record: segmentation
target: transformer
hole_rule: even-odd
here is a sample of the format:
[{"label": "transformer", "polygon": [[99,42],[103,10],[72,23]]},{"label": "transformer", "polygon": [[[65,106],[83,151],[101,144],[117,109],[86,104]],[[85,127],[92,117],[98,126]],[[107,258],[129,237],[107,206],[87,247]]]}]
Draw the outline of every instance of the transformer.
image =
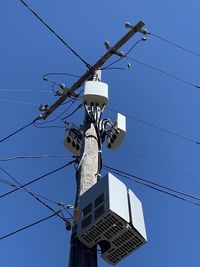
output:
[{"label": "transformer", "polygon": [[92,106],[95,105],[100,107],[101,108],[105,107],[107,105],[108,99],[108,85],[105,83],[97,81],[87,81],[85,84],[85,86],[83,98],[83,103],[88,106]]},{"label": "transformer", "polygon": [[101,257],[110,264],[114,265],[143,245],[147,242],[147,238],[146,233],[143,214],[142,205],[140,201],[130,189],[128,190],[125,184],[109,173],[80,197],[78,219],[78,237],[80,241],[90,248],[96,245],[100,245],[102,253]]}]

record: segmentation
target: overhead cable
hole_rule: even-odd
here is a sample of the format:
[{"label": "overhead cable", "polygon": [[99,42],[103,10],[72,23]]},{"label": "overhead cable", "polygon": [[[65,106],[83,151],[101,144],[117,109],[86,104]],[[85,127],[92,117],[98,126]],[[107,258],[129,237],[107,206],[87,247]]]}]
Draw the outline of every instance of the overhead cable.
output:
[{"label": "overhead cable", "polygon": [[59,76],[67,76],[76,78],[80,78],[81,76],[74,74],[69,73],[57,72],[50,72],[52,73],[47,73],[42,76],[42,79],[46,81],[48,81],[54,83],[55,81],[48,78],[48,76],[54,75]]},{"label": "overhead cable", "polygon": [[[20,186],[22,186],[20,182],[6,171],[4,168],[0,167],[1,170],[16,183],[19,187],[15,188],[17,189],[24,189],[24,191],[28,193],[30,195],[37,201],[47,208],[48,209],[54,212],[56,211],[52,208],[52,207],[47,204],[37,196],[26,188],[24,185],[23,188]],[[59,217],[64,221],[66,221],[64,215],[61,213],[63,215],[57,214],[58,218]]]},{"label": "overhead cable", "polygon": [[0,92],[4,91],[9,92],[26,92],[30,93],[28,92],[35,93],[49,93],[52,91],[46,90],[31,90],[27,89],[29,90],[21,89],[4,89],[0,88]]},{"label": "overhead cable", "polygon": [[200,85],[198,85],[194,83],[192,83],[184,79],[180,78],[179,77],[169,73],[158,68],[145,63],[141,61],[135,59],[131,57],[126,57],[130,60],[136,63],[151,69],[155,71],[159,72],[171,78],[179,81],[183,83],[196,88],[196,89],[200,89]]},{"label": "overhead cable", "polygon": [[83,105],[82,103],[78,105],[75,110],[68,115],[64,117],[61,119],[62,121],[70,117],[76,113]]},{"label": "overhead cable", "polygon": [[26,128],[34,124],[39,118],[38,117],[31,122],[18,129],[12,133],[0,140],[0,144],[1,143],[13,136],[20,132]]},{"label": "overhead cable", "polygon": [[63,38],[56,33],[40,16],[31,8],[29,6],[25,1],[21,0],[18,0],[36,17],[36,18],[40,20],[40,22],[44,25],[59,39],[73,54],[83,62],[86,66],[87,67],[89,68],[90,66],[90,64],[85,61],[70,45],[65,42]]},{"label": "overhead cable", "polygon": [[40,176],[20,186],[19,187],[19,188],[14,189],[8,192],[1,195],[0,194],[0,198],[2,198],[15,192],[21,188],[22,188],[29,185],[34,183],[45,178],[46,177],[63,169],[75,162],[75,160],[73,160],[71,161],[66,164],[61,166],[61,167],[54,169],[54,170]]},{"label": "overhead cable", "polygon": [[[63,206],[64,204],[65,203],[55,201],[49,198],[37,193],[33,192],[29,190],[28,191],[34,195],[39,197],[52,203],[59,206]],[[23,192],[27,192],[27,190],[16,185],[17,184],[12,184],[12,183],[4,179],[0,178],[0,183],[4,184],[10,187],[16,188],[23,191]]]},{"label": "overhead cable", "polygon": [[19,104],[31,105],[35,106],[39,106],[39,104],[31,102],[19,101],[4,99],[0,98],[0,102],[10,103]]},{"label": "overhead cable", "polygon": [[160,192],[174,197],[181,200],[188,202],[195,205],[200,206],[200,202],[199,203],[192,200],[193,199],[199,201],[200,201],[200,199],[200,198],[174,189],[161,185],[157,183],[152,182],[146,179],[144,179],[138,176],[128,173],[112,167],[105,165],[104,164],[104,168],[120,176],[132,181]]},{"label": "overhead cable", "polygon": [[136,156],[137,157],[144,159],[153,163],[169,169],[183,174],[195,179],[196,181],[200,182],[200,177],[193,175],[190,173],[178,168],[176,168],[167,164],[165,164],[159,161],[152,159],[148,157],[132,151],[133,150],[128,149],[124,147],[121,147],[120,149],[125,151],[131,154]]},{"label": "overhead cable", "polygon": [[39,126],[39,124],[35,124],[33,125],[37,128],[54,128],[65,129],[66,127],[65,126],[51,125],[43,126]]},{"label": "overhead cable", "polygon": [[171,41],[156,34],[150,32],[149,35],[157,38],[158,39],[159,39],[167,43],[180,49],[184,51],[194,55],[200,57],[200,54],[186,48]]},{"label": "overhead cable", "polygon": [[18,156],[8,157],[0,158],[0,161],[4,162],[5,160],[5,162],[8,161],[18,160],[25,159],[38,159],[53,158],[69,158],[70,156],[70,158],[73,156],[61,155],[40,155],[36,156]]},{"label": "overhead cable", "polygon": [[6,239],[7,238],[18,233],[23,231],[36,225],[40,223],[48,220],[62,212],[62,210],[59,210],[50,215],[39,220],[25,226],[10,233],[0,237],[0,240]]},{"label": "overhead cable", "polygon": [[58,115],[55,115],[55,118],[51,120],[48,120],[44,122],[37,124],[38,125],[42,125],[47,124],[47,123],[56,121],[58,119],[68,111],[74,104],[76,100],[72,99],[71,98],[68,102],[68,103],[71,102],[69,106],[62,112]]},{"label": "overhead cable", "polygon": [[[171,135],[173,135],[184,140],[191,142],[195,144],[200,144],[200,141],[198,141],[194,139],[178,134],[172,131],[165,128],[163,128],[154,124],[148,122],[144,120],[138,118],[134,116],[124,113],[123,113],[125,116],[131,119],[139,122],[149,126],[158,130],[162,131]],[[112,108],[107,108],[110,110],[117,113],[118,111]]]},{"label": "overhead cable", "polygon": [[24,187],[21,187],[21,185],[18,180],[8,173],[5,169],[0,166],[0,169],[9,177],[14,181],[15,181],[16,184],[13,184],[8,181],[4,179],[0,178],[0,182],[14,188],[16,188],[25,192],[30,193],[35,196],[39,197],[52,203],[59,206],[64,206],[64,203],[53,200],[40,194],[36,193],[33,192],[29,190]]}]

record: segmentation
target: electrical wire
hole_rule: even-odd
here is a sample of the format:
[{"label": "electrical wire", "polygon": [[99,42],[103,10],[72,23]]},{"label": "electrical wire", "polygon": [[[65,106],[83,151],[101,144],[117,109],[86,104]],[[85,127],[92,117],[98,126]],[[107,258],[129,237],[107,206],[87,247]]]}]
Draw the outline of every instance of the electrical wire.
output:
[{"label": "electrical wire", "polygon": [[[59,206],[63,206],[64,204],[63,202],[59,202],[51,199],[40,194],[32,192],[32,191],[25,189],[27,188],[22,188],[21,185],[18,180],[11,175],[3,168],[0,165],[0,169],[9,177],[13,180],[16,184],[13,184],[8,181],[4,179],[0,178],[0,182],[14,188],[18,188],[18,189],[23,191],[26,192],[31,193],[31,194],[41,198],[50,202],[54,204]],[[19,185],[16,185],[17,183]]]},{"label": "electrical wire", "polygon": [[31,102],[18,101],[5,99],[0,98],[0,102],[10,103],[19,104],[31,105],[35,106],[39,106],[39,104]]},{"label": "electrical wire", "polygon": [[[126,58],[129,53],[141,42],[144,40],[141,39],[136,42],[135,43],[128,51],[129,52],[127,52],[122,56],[116,60],[112,62],[103,68],[101,69],[103,70],[107,70],[111,68],[108,68],[115,64],[122,60],[122,59]],[[113,68],[111,69],[115,69],[117,68]],[[120,69],[122,68],[118,68],[116,69]],[[124,69],[123,67],[122,69]]]},{"label": "electrical wire", "polygon": [[40,126],[36,124],[34,124],[34,127],[39,128],[55,128],[64,129],[67,127],[63,126],[52,125],[44,126]]},{"label": "electrical wire", "polygon": [[75,102],[75,100],[71,99],[67,102],[70,103],[68,102],[72,102],[66,109],[53,119],[51,120],[46,121],[38,124],[36,125],[42,125],[47,124],[47,123],[56,121],[58,119],[64,114],[72,107]]},{"label": "electrical wire", "polygon": [[4,162],[9,161],[17,160],[26,159],[37,159],[52,158],[63,158],[67,157],[66,158],[70,157],[70,158],[73,156],[61,155],[42,155],[38,156],[16,156],[4,158],[0,158],[0,161]]},{"label": "electrical wire", "polygon": [[1,91],[12,92],[26,92],[30,93],[28,92],[35,93],[50,93],[50,91],[48,90],[32,90],[18,89],[4,89],[0,88],[0,93]]},{"label": "electrical wire", "polygon": [[39,220],[25,226],[14,231],[10,233],[0,237],[0,240],[2,240],[14,235],[25,230],[34,226],[38,224],[48,220],[62,212],[62,210],[59,210],[50,215]]},{"label": "electrical wire", "polygon": [[78,105],[75,110],[65,117],[64,117],[61,119],[62,121],[70,117],[76,113],[83,105],[82,103]]},{"label": "electrical wire", "polygon": [[[63,206],[64,204],[65,203],[55,201],[49,198],[37,193],[33,192],[29,190],[28,190],[30,193],[34,195],[50,202],[53,204],[60,206]],[[17,184],[12,184],[12,183],[4,179],[0,178],[0,183],[7,185],[7,186],[15,188],[20,190],[24,192],[27,192],[27,190],[16,185]]]},{"label": "electrical wire", "polygon": [[0,143],[4,142],[6,140],[15,135],[28,127],[32,125],[34,125],[34,123],[40,118],[38,117],[31,122],[18,129],[12,133],[0,140]]},{"label": "electrical wire", "polygon": [[51,76],[53,75],[57,76],[55,75],[60,76],[67,76],[76,78],[80,78],[81,76],[69,73],[65,73],[61,72],[62,73],[56,72],[50,72],[52,73],[47,73],[42,76],[42,79],[46,81],[50,81],[49,82],[60,84],[55,81],[47,78],[47,76]]},{"label": "electrical wire", "polygon": [[38,20],[52,32],[65,46],[78,58],[86,65],[86,67],[90,68],[90,64],[85,61],[70,45],[65,42],[63,38],[56,33],[40,16],[31,8],[29,6],[25,1],[21,0],[18,0],[37,18]]},{"label": "electrical wire", "polygon": [[2,198],[15,192],[21,188],[22,188],[29,185],[34,183],[45,178],[46,177],[59,171],[67,167],[76,161],[74,160],[71,161],[67,163],[68,164],[62,165],[62,166],[55,169],[54,170],[40,176],[22,185],[18,188],[12,190],[8,192],[1,195],[0,194],[0,198]]},{"label": "electrical wire", "polygon": [[[33,198],[44,206],[48,209],[54,212],[56,211],[52,208],[52,207],[47,204],[37,196],[26,188],[27,187],[23,186],[23,190],[33,197]],[[6,171],[4,168],[0,167],[1,170],[9,177],[20,187],[17,188],[22,189],[21,186],[22,186],[20,182]],[[57,216],[61,218],[61,219],[65,221],[65,218],[63,214],[61,212],[62,216],[58,214]]]},{"label": "electrical wire", "polygon": [[155,71],[159,72],[173,79],[181,82],[188,85],[197,88],[195,89],[200,89],[200,85],[198,85],[194,83],[192,83],[184,79],[178,77],[174,75],[160,69],[151,65],[145,63],[141,61],[135,59],[131,57],[126,57],[130,60],[136,63],[151,69]]},{"label": "electrical wire", "polygon": [[[164,132],[177,137],[182,139],[193,143],[199,145],[200,143],[200,141],[195,140],[191,138],[189,138],[185,136],[178,134],[170,130],[168,130],[159,126],[156,125],[143,120],[131,115],[124,113],[123,113],[126,117],[139,122],[149,126],[153,128]],[[118,111],[112,108],[107,108],[110,110],[116,113],[118,112]]]},{"label": "electrical wire", "polygon": [[131,150],[124,147],[121,147],[120,149],[125,151],[133,155],[135,155],[135,156],[146,160],[158,165],[169,169],[183,174],[195,179],[196,181],[200,182],[200,177],[198,177],[187,172],[178,168],[173,167],[169,165],[165,164],[161,162],[150,158],[135,152],[134,152]]},{"label": "electrical wire", "polygon": [[109,170],[118,175],[132,181],[160,192],[171,196],[176,198],[190,203],[195,205],[200,206],[200,203],[194,201],[190,199],[192,199],[200,201],[200,198],[198,197],[193,196],[177,190],[164,186],[157,183],[152,182],[146,179],[144,179],[138,176],[128,173],[112,167],[105,165],[103,165],[105,169]]},{"label": "electrical wire", "polygon": [[188,49],[184,48],[184,47],[164,38],[158,35],[153,33],[149,33],[149,35],[161,40],[167,43],[180,49],[184,51],[194,55],[200,57],[200,54]]}]

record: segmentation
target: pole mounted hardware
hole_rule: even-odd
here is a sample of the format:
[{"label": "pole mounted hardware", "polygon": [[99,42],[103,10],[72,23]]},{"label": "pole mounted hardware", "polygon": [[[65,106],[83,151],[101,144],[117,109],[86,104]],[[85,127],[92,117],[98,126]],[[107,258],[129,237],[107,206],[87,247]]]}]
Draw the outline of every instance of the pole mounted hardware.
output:
[{"label": "pole mounted hardware", "polygon": [[141,201],[137,197],[126,185],[111,174],[109,173],[104,177],[84,194],[83,194],[80,199],[78,221],[78,237],[89,249],[99,244],[101,248],[101,257],[110,264],[114,265],[118,263],[123,259],[128,256],[147,242],[147,238],[142,205]]},{"label": "pole mounted hardware", "polygon": [[84,82],[92,78],[94,74],[95,71],[101,68],[104,64],[114,53],[113,51],[117,51],[133,36],[138,32],[140,32],[142,28],[145,24],[143,21],[139,21],[135,26],[131,28],[129,32],[122,37],[114,46],[110,49],[92,66],[72,85],[69,89],[66,94],[63,95],[53,104],[40,116],[37,118],[45,120],[54,110],[55,110],[70,96],[80,87],[81,87]]},{"label": "pole mounted hardware", "polygon": [[[148,35],[149,33],[147,29],[141,29],[137,32],[139,32],[145,35]],[[133,26],[128,22],[126,22],[125,25],[125,27],[129,29],[133,29],[135,27]]]},{"label": "pole mounted hardware", "polygon": [[117,51],[119,50],[114,51],[110,51],[112,50],[112,48],[109,41],[105,41],[104,44],[107,50],[113,53],[114,54],[120,56],[118,57],[123,57],[126,55],[121,51]]}]

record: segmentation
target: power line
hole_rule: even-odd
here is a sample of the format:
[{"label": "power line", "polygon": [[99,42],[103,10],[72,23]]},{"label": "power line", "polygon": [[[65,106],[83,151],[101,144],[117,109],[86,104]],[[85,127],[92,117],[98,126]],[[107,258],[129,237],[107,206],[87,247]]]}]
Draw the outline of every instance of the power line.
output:
[{"label": "power line", "polygon": [[[161,127],[156,125],[143,120],[131,115],[124,113],[123,113],[125,116],[131,119],[139,122],[149,126],[153,128],[164,132],[177,137],[182,139],[199,145],[200,143],[200,141],[195,140],[191,138],[189,138],[185,136],[178,134],[172,131]],[[118,111],[112,108],[107,108],[110,110],[116,113],[118,112]]]},{"label": "power line", "polygon": [[10,157],[0,158],[0,161],[6,161],[4,162],[9,161],[17,160],[26,159],[37,159],[52,158],[64,158],[68,157],[66,158],[70,157],[70,158],[73,156],[61,155],[40,155],[38,156],[16,156]]},{"label": "power line", "polygon": [[43,199],[48,201],[59,206],[63,206],[64,204],[62,202],[58,202],[42,195],[37,193],[31,192],[33,191],[28,190],[25,188],[21,188],[21,184],[12,176],[4,169],[1,166],[0,168],[3,172],[7,174],[8,178],[9,177],[17,183],[18,185],[10,183],[10,182],[4,179],[0,178],[0,182],[11,187],[16,188],[25,192],[28,192]]},{"label": "power line", "polygon": [[129,153],[138,157],[146,160],[161,166],[169,169],[183,174],[191,177],[195,179],[199,182],[200,182],[200,177],[198,177],[187,172],[178,168],[173,167],[169,165],[165,164],[161,162],[150,158],[145,156],[132,151],[133,150],[128,149],[124,147],[121,147],[121,150],[123,150]]},{"label": "power line", "polygon": [[53,119],[48,121],[46,121],[42,123],[36,124],[38,125],[42,125],[47,124],[47,123],[56,121],[58,119],[68,111],[74,104],[76,100],[72,99],[71,98],[68,102],[68,103],[72,102],[66,109]]},{"label": "power line", "polygon": [[48,176],[61,170],[75,162],[75,160],[73,160],[64,165],[60,167],[55,169],[56,170],[51,171],[36,178],[20,186],[19,187],[19,188],[14,189],[8,192],[1,195],[0,194],[0,198],[2,198],[6,196],[11,194],[11,193],[15,192],[21,188],[22,188],[38,181]]},{"label": "power line", "polygon": [[70,117],[74,114],[77,112],[75,111],[77,111],[83,106],[82,103],[78,105],[75,110],[65,117],[64,117],[61,119],[62,121]]},{"label": "power line", "polygon": [[[189,199],[194,199],[200,201],[200,198],[198,197],[193,196],[165,186],[159,185],[161,184],[154,183],[135,175],[125,172],[109,166],[105,165],[104,164],[104,168],[111,171],[116,174],[121,176],[127,179],[140,184],[165,194],[172,196],[176,198],[190,203],[195,205],[200,206],[200,203],[195,202]],[[135,180],[136,178],[138,180]],[[188,198],[183,198],[186,197]],[[134,177],[135,179],[133,179]],[[155,187],[156,186],[158,187]]]},{"label": "power line", "polygon": [[47,73],[42,76],[42,79],[49,82],[56,83],[57,83],[57,82],[46,77],[49,76],[53,75],[60,76],[67,76],[76,78],[80,78],[81,76],[74,74],[69,73],[57,72],[53,72],[51,73]]},{"label": "power line", "polygon": [[57,128],[62,129],[60,128],[64,129],[67,127],[63,126],[52,125],[44,126],[39,126],[38,124],[34,124],[34,127],[39,128]]},{"label": "power line", "polygon": [[40,16],[31,8],[29,6],[26,2],[22,0],[18,0],[38,19],[39,19],[41,23],[47,27],[63,44],[78,58],[86,65],[86,67],[90,68],[90,64],[85,61],[70,45],[65,42],[63,38],[56,33]]},{"label": "power line", "polygon": [[0,240],[6,239],[7,238],[18,233],[23,231],[36,225],[47,220],[48,220],[53,217],[57,215],[63,211],[61,210],[59,210],[53,213],[53,214],[43,218],[39,220],[25,226],[12,232],[1,237],[0,236]]},{"label": "power line", "polygon": [[[48,209],[54,212],[56,211],[52,208],[52,207],[47,204],[37,196],[33,193],[27,189],[25,188],[27,187],[23,186],[24,191],[28,193],[30,195],[40,203]],[[22,189],[21,186],[22,186],[20,182],[6,171],[4,168],[0,167],[1,170],[9,177],[17,184],[18,184],[19,187],[15,188],[18,189]],[[59,214],[56,215],[61,218],[64,221],[66,221],[63,214],[61,212],[62,216]]]},{"label": "power line", "polygon": [[183,83],[196,88],[196,89],[200,89],[200,85],[195,84],[183,79],[176,76],[160,69],[156,67],[150,65],[135,59],[131,57],[126,57],[130,60],[141,65],[149,68],[156,71],[161,73],[171,78],[179,81]]},{"label": "power line", "polygon": [[153,33],[149,33],[149,35],[150,35],[157,38],[158,39],[159,39],[167,43],[180,49],[184,51],[194,55],[200,57],[200,54],[188,49],[183,47],[183,46],[177,44],[169,40],[158,35]]},{"label": "power line", "polygon": [[[0,182],[9,186],[23,191],[26,192],[30,193],[32,195],[39,197],[48,201],[52,203],[57,205],[58,206],[62,206],[65,211],[69,214],[72,219],[73,217],[70,212],[69,212],[65,206],[66,206],[63,202],[59,202],[46,197],[40,194],[36,193],[33,192],[24,188],[21,188],[21,186],[18,186],[9,182],[9,181],[0,178]],[[14,178],[10,176],[10,175],[8,176],[12,178]],[[2,169],[1,166],[0,168]],[[64,215],[63,216],[64,218]]]},{"label": "power line", "polygon": [[[59,206],[63,206],[64,204],[65,203],[59,202],[57,202],[49,198],[37,193],[33,192],[29,190],[27,190],[30,192],[34,195],[39,197],[50,202]],[[27,191],[26,189],[22,188],[21,187],[11,183],[8,181],[4,179],[0,178],[0,183],[4,184],[10,187],[16,188],[23,191],[23,192],[27,192]]]},{"label": "power line", "polygon": [[38,116],[36,119],[35,119],[31,122],[18,129],[12,133],[0,140],[0,144],[1,143],[13,136],[20,132],[26,128],[34,124],[39,118]]},{"label": "power line", "polygon": [[31,102],[19,101],[4,99],[0,98],[0,102],[10,103],[19,104],[31,105],[35,106],[39,106],[39,104]]},{"label": "power line", "polygon": [[29,92],[34,93],[50,93],[50,91],[48,90],[32,90],[18,89],[4,89],[0,88],[0,92],[4,91],[9,92],[24,92],[31,93]]}]

